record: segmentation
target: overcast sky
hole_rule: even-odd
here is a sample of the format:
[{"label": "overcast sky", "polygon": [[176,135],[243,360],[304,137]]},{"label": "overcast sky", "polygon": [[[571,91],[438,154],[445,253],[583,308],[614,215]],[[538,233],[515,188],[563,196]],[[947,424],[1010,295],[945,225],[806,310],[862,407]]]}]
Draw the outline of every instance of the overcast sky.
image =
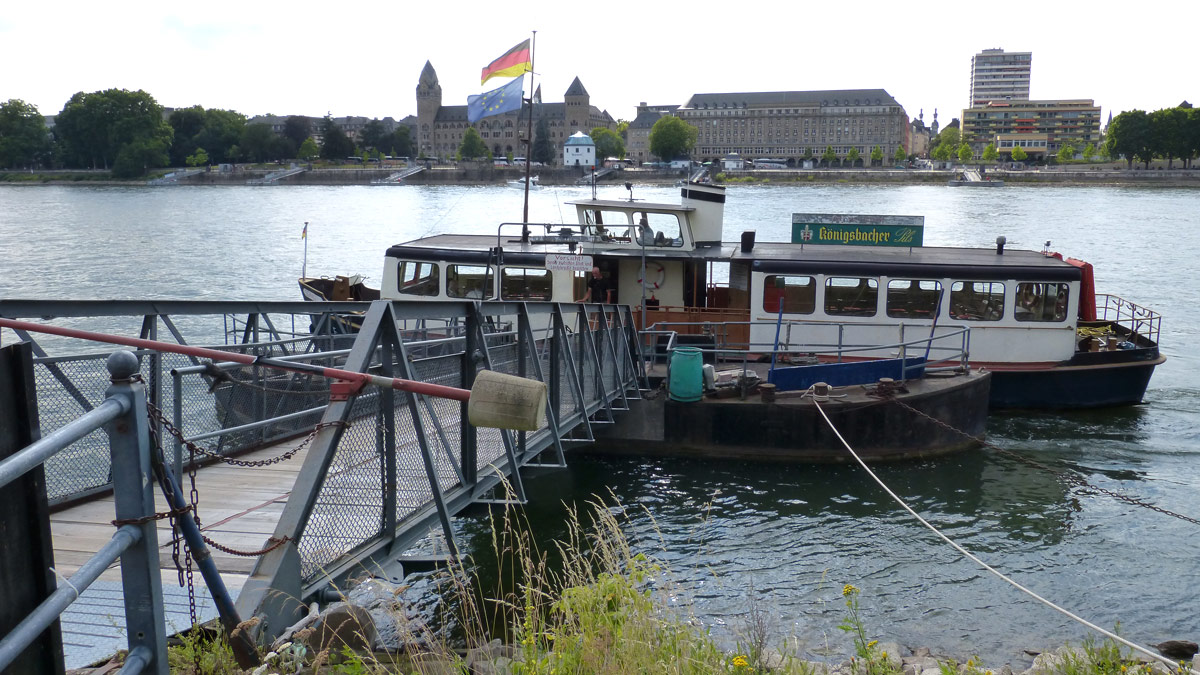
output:
[{"label": "overcast sky", "polygon": [[594,104],[619,119],[632,119],[637,103],[682,104],[693,93],[870,88],[884,88],[915,118],[923,108],[927,125],[936,107],[942,124],[959,115],[968,98],[971,56],[986,47],[1033,52],[1031,98],[1092,98],[1105,115],[1135,108],[1154,110],[1200,99],[1200,41],[1164,21],[1193,27],[1196,5],[1176,0],[1151,3],[1018,3],[1005,15],[1003,3],[929,3],[778,0],[604,3],[404,0],[333,3],[227,2],[109,2],[57,0],[51,3],[5,2],[0,14],[0,101],[16,98],[32,103],[44,114],[56,114],[73,93],[111,88],[144,89],[165,107],[229,108],[247,114],[358,115],[399,118],[415,113],[415,87],[424,62],[431,61],[443,87],[443,104],[465,104],[467,96],[482,91],[478,78],[482,67],[536,30],[536,71],[546,102],[559,101],[574,77],[580,77]]}]

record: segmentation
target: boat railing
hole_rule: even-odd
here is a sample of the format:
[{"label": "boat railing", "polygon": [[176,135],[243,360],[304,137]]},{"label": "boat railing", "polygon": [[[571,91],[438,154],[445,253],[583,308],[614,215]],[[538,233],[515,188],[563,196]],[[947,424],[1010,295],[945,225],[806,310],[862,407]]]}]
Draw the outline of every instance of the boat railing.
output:
[{"label": "boat railing", "polygon": [[[744,361],[784,357],[789,359],[797,357],[836,362],[855,359],[897,358],[904,360],[918,356],[924,357],[926,371],[968,369],[970,328],[950,327],[931,329],[929,325],[821,322],[753,322],[708,322],[699,327],[689,323],[661,322],[639,333],[643,338],[643,353],[650,356],[651,365],[657,365],[679,346],[695,347],[723,358]],[[780,338],[773,342],[758,342],[748,339],[730,339],[731,335],[750,335],[755,325],[779,329]],[[867,329],[896,331],[897,339],[891,343],[859,337]],[[804,329],[810,334],[835,331],[836,339],[793,339],[793,329]]]},{"label": "boat railing", "polygon": [[1096,294],[1096,319],[1102,321],[1107,321],[1128,330],[1130,341],[1136,343],[1139,336],[1154,345],[1158,345],[1161,325],[1161,314],[1148,308],[1141,306],[1117,296],[1108,294]]}]

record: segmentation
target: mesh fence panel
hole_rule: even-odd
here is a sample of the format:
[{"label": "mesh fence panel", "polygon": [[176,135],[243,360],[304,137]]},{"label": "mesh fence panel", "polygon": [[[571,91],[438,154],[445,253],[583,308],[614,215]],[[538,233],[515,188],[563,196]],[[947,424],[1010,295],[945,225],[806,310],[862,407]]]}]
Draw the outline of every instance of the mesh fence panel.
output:
[{"label": "mesh fence panel", "polygon": [[[106,354],[58,360],[50,363],[39,362],[34,365],[40,431],[43,436],[63,427],[103,401],[104,392],[110,384]],[[107,485],[110,481],[111,459],[108,436],[103,430],[96,430],[46,461],[45,472],[48,498],[52,501],[62,500],[79,493]],[[143,359],[142,370],[144,378],[148,370],[147,360]],[[89,408],[80,403],[80,399],[87,402]]]},{"label": "mesh fence panel", "polygon": [[[380,534],[383,521],[384,470],[381,437],[383,428],[379,405],[381,398],[377,390],[369,389],[355,400],[349,415],[350,425],[342,434],[299,543],[302,577],[307,580],[351,550]],[[398,414],[397,429],[401,428]]]},{"label": "mesh fence panel", "polygon": [[[442,490],[448,490],[461,484],[455,468],[461,466],[461,402],[435,397],[419,396],[419,409],[426,434],[426,439]],[[424,382],[456,387],[463,387],[462,355],[457,354],[412,362],[413,377]]]}]

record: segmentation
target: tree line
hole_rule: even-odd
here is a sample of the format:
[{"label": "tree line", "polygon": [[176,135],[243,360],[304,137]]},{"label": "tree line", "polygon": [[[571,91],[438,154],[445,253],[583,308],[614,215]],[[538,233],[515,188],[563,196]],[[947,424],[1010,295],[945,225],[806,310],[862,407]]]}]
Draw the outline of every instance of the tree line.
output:
[{"label": "tree line", "polygon": [[1131,169],[1134,161],[1142,162],[1147,169],[1151,160],[1158,158],[1167,160],[1169,169],[1175,160],[1182,160],[1184,168],[1190,168],[1194,159],[1200,155],[1200,109],[1194,108],[1185,101],[1179,106],[1150,112],[1135,110],[1123,112],[1112,119],[1107,127],[1105,144],[1109,155],[1113,157],[1123,157]]},{"label": "tree line", "polygon": [[[281,134],[275,134],[267,124],[249,123],[246,116],[233,110],[206,109],[199,105],[175,110],[165,117],[163,109],[151,95],[141,90],[111,89],[87,93],[78,92],[67,101],[51,129],[35,106],[16,98],[0,103],[0,169],[68,168],[110,170],[116,177],[138,177],[154,169],[170,166],[206,166],[210,164],[322,158],[336,160],[352,157],[411,156],[412,142],[410,129],[402,124],[390,132],[378,118],[368,121],[359,132],[357,144],[328,114],[315,125],[305,116],[287,117]],[[313,137],[316,130],[324,139],[319,147]]]}]

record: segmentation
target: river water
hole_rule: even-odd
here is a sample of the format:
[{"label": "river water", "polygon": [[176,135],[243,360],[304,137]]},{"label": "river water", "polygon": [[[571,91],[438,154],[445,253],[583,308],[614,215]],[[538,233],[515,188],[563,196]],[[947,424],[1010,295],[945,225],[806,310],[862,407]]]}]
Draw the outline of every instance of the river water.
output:
[{"label": "river water", "polygon": [[[752,605],[767,613],[776,639],[794,635],[809,650],[846,654],[851,640],[835,628],[843,616],[842,584],[859,586],[868,633],[964,658],[975,653],[989,664],[1027,663],[1023,650],[1081,641],[1086,630],[1010,588],[960,556],[914,522],[856,468],[576,456],[567,470],[527,477],[529,519],[544,542],[563,535],[564,504],[582,504],[596,494],[612,495],[626,507],[628,533],[638,547],[668,563],[678,595],[724,644],[733,645]],[[983,191],[931,186],[731,186],[726,207],[725,240],[754,228],[759,242],[788,239],[793,211],[924,215],[926,245],[990,246],[1000,234],[1015,248],[1051,248],[1095,264],[1098,292],[1114,293],[1163,313],[1162,350],[1169,360],[1155,372],[1143,406],[1099,412],[995,415],[988,424],[990,441],[1043,463],[1077,473],[1096,486],[1136,496],[1173,511],[1200,518],[1200,384],[1196,383],[1197,359],[1185,346],[1200,341],[1200,286],[1194,277],[1200,266],[1200,191],[1187,189],[1015,186]],[[521,192],[501,187],[423,186],[261,187],[2,187],[0,191],[0,297],[36,299],[168,298],[293,300],[306,252],[309,275],[363,273],[377,286],[386,246],[436,232],[494,233],[499,218],[520,221]],[[1069,485],[1059,478],[983,450],[930,461],[879,466],[879,475],[920,513],[972,552],[1049,599],[1138,642],[1200,638],[1197,526]],[[531,222],[572,221],[568,200],[589,196],[589,188],[546,189],[531,194]],[[458,523],[468,552],[490,546],[485,522],[466,517]],[[677,202],[677,188],[634,186],[635,198]],[[606,187],[600,197],[626,198],[625,189]]]}]

